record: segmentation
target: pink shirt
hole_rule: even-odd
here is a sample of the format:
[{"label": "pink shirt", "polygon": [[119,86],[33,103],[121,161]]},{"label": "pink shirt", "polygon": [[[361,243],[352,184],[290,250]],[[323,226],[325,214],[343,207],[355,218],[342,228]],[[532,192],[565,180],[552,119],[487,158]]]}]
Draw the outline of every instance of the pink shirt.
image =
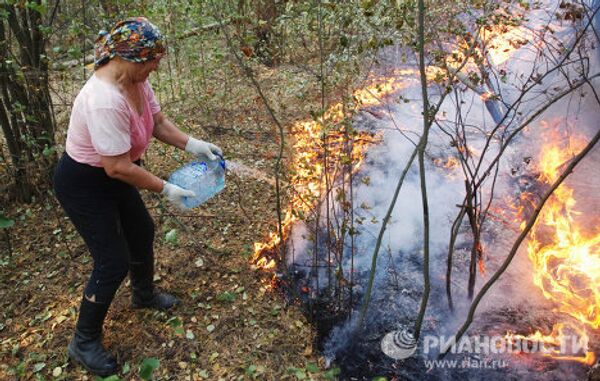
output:
[{"label": "pink shirt", "polygon": [[144,98],[143,104],[144,110],[141,115],[135,110],[113,84],[92,75],[78,94],[74,102],[67,134],[66,145],[66,151],[75,161],[98,167],[102,167],[100,156],[115,156],[130,152],[131,161],[139,160],[148,146],[153,132],[153,115],[160,111],[160,107],[156,100],[149,82],[140,83]]}]

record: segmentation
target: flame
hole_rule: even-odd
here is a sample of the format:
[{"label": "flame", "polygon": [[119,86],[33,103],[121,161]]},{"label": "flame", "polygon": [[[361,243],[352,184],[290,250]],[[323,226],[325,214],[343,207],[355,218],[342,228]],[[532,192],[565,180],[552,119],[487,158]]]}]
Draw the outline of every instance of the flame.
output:
[{"label": "flame", "polygon": [[446,169],[454,169],[460,167],[460,163],[458,159],[457,158],[453,156],[449,156],[447,159],[437,158],[433,160],[433,163],[437,166]]},{"label": "flame", "polygon": [[524,27],[518,27],[500,24],[489,26],[482,28],[479,34],[481,39],[484,43],[486,51],[494,64],[499,65],[509,60],[514,52],[523,46],[529,43],[532,39],[531,31]]},{"label": "flame", "polygon": [[[317,205],[325,189],[325,174],[333,174],[335,170],[351,162],[353,172],[357,170],[363,162],[367,148],[380,140],[380,136],[365,132],[360,132],[350,136],[343,123],[344,119],[353,112],[379,105],[387,97],[408,86],[410,81],[403,77],[416,74],[414,70],[405,69],[396,71],[393,78],[373,79],[370,85],[353,93],[354,110],[346,111],[342,103],[333,104],[321,117],[314,120],[299,122],[292,126],[293,148],[294,155],[290,170],[293,175],[290,181],[292,192],[289,208],[282,221],[282,236],[287,239],[293,225],[300,217],[309,214]],[[270,233],[266,241],[254,243],[254,254],[251,261],[255,269],[274,270],[279,259],[276,251],[281,242],[281,237],[276,230]],[[323,153],[326,149],[328,157],[326,169],[324,166]]]},{"label": "flame", "polygon": [[[574,190],[563,183],[548,200],[530,234],[528,246],[528,254],[533,266],[533,283],[541,289],[545,298],[554,302],[558,311],[571,317],[583,328],[578,328],[573,324],[569,324],[586,343],[586,352],[585,357],[556,356],[560,359],[566,359],[589,364],[594,361],[594,353],[587,351],[588,336],[583,327],[600,328],[600,232],[588,234],[575,218],[579,213],[575,208]],[[558,136],[554,136],[542,147],[539,165],[540,173],[538,180],[544,184],[552,184],[560,175],[562,169],[568,162],[586,143],[581,139],[562,139]],[[538,339],[550,342],[561,339],[563,324],[558,324],[550,335],[544,336],[540,333]],[[526,194],[524,198],[527,203],[531,202],[530,197]]]},{"label": "flame", "polygon": [[[528,248],[528,253],[534,268],[534,282],[542,291],[546,298],[557,302],[559,311],[567,314],[595,329],[600,328],[600,233],[586,234],[575,220],[575,216],[579,214],[575,209],[576,202],[573,195],[573,189],[562,184],[555,192],[546,205],[531,233]],[[562,150],[556,145],[544,147],[542,152],[540,181],[548,183],[554,182],[560,174],[560,169],[584,143],[580,140],[571,140],[567,148]],[[544,234],[550,229],[551,234]]]},{"label": "flame", "polygon": [[[568,361],[577,362],[588,365],[593,365],[596,358],[594,353],[587,350],[589,339],[585,331],[570,324],[557,323],[552,329],[551,333],[547,335],[538,330],[535,333],[525,336],[508,331],[505,336],[506,342],[516,342],[516,340],[534,345],[543,345],[544,351],[539,351],[543,356],[550,357],[559,361]],[[570,333],[578,334],[576,342],[571,341],[573,337]],[[573,353],[576,348],[579,353]],[[585,353],[581,353],[582,348]]]}]

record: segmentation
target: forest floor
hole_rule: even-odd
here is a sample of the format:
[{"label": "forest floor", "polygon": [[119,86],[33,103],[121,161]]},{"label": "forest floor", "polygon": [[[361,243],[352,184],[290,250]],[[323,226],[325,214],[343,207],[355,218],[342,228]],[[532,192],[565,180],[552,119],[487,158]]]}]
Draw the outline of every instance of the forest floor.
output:
[{"label": "forest floor", "polygon": [[[140,368],[156,365],[151,358],[160,360],[154,375],[155,380],[332,379],[332,371],[323,370],[323,361],[313,349],[314,333],[298,306],[286,306],[282,296],[266,287],[269,279],[252,269],[250,263],[254,242],[260,241],[276,227],[275,187],[263,178],[273,178],[273,169],[278,150],[278,132],[262,101],[242,73],[220,81],[218,75],[206,85],[207,93],[202,102],[188,99],[171,102],[161,100],[164,113],[193,135],[213,142],[222,148],[228,160],[248,166],[265,176],[239,176],[229,173],[225,191],[201,207],[188,211],[177,211],[156,195],[143,191],[143,196],[156,225],[155,254],[157,287],[175,293],[183,303],[169,313],[130,309],[130,291],[127,280],[118,291],[105,324],[104,343],[123,366],[119,378],[126,380],[140,379]],[[80,367],[69,363],[65,352],[76,322],[78,305],[93,263],[83,242],[52,195],[41,192],[36,201],[27,205],[10,203],[4,213],[16,223],[10,230],[10,241],[0,238],[0,379],[92,380],[96,379]],[[317,80],[295,67],[280,66],[275,69],[256,64],[258,79],[280,118],[288,128],[294,121],[309,118],[309,109],[318,103]],[[191,157],[154,141],[145,158],[145,165],[153,173],[163,178]],[[59,128],[66,131],[68,111],[59,117]]]}]

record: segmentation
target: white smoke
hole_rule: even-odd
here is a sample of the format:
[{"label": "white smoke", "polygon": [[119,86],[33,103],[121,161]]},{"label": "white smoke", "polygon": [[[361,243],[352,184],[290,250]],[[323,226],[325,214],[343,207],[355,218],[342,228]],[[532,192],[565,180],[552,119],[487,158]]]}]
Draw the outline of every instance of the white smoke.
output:
[{"label": "white smoke", "polygon": [[[355,240],[354,268],[363,273],[370,270],[374,244],[398,180],[415,146],[423,127],[421,93],[418,81],[411,81],[411,85],[402,90],[402,97],[411,101],[389,106],[390,114],[381,121],[364,114],[355,122],[373,126],[384,133],[383,142],[369,151],[357,178],[369,177],[368,185],[357,180],[354,190],[355,217],[365,219]],[[430,232],[432,296],[427,315],[437,323],[438,334],[453,334],[463,321],[468,301],[465,296],[466,281],[468,276],[468,250],[457,249],[455,260],[464,271],[454,273],[455,300],[458,310],[454,316],[450,315],[445,303],[445,269],[451,225],[459,210],[457,206],[464,198],[464,178],[459,167],[448,169],[435,164],[433,159],[446,159],[455,151],[447,135],[434,128],[431,133],[428,147],[426,179],[430,218]],[[502,200],[516,196],[515,171],[535,171],[523,161],[528,156],[537,158],[541,136],[552,130],[561,131],[568,130],[589,138],[599,127],[600,114],[598,104],[589,87],[584,87],[551,106],[511,146],[503,156],[494,195],[495,205],[503,206]],[[385,289],[390,266],[399,272],[408,285],[419,292],[422,284],[419,266],[410,266],[410,258],[418,262],[422,257],[423,225],[420,183],[416,159],[406,178],[386,231],[378,261],[375,293]],[[521,251],[508,271],[484,300],[477,314],[503,307],[528,305],[530,309],[550,307],[532,284],[530,264],[526,254]],[[517,96],[525,78],[536,71],[544,72],[549,66],[540,65],[538,52],[533,43],[524,47],[499,67],[507,72],[508,81],[496,83],[505,100],[511,103]],[[484,239],[488,273],[477,278],[477,290],[507,255],[518,232],[518,227],[491,222],[487,226],[489,230]],[[597,223],[597,212],[600,208],[599,185],[597,170],[600,159],[598,146],[580,166],[570,180],[585,199],[589,199],[596,216],[590,219]],[[495,124],[480,96],[467,89],[461,89],[461,95],[467,109],[462,109],[470,124],[488,132]],[[576,69],[569,68],[549,76],[542,87],[525,99],[524,115],[545,103],[552,88],[566,86],[565,73],[574,75]],[[326,344],[326,355],[332,356],[347,344],[357,317],[354,313],[354,319],[335,328]],[[306,228],[296,225],[292,239],[294,262],[311,255]],[[559,1],[547,0],[546,6],[529,14],[529,27],[545,25],[558,9]],[[404,317],[416,316],[419,300],[409,293],[399,295],[390,305],[405,306]],[[449,96],[437,114],[449,123],[456,118],[455,98]],[[551,24],[566,46],[572,41],[572,25]],[[589,57],[591,75],[599,71],[600,53]],[[476,152],[482,150],[485,134],[471,142]],[[377,315],[369,315],[369,323],[383,315],[376,305]],[[350,268],[350,256],[346,255],[343,267],[346,271]],[[600,79],[591,82],[596,89],[600,89]],[[468,244],[469,234],[460,235]],[[600,25],[600,11],[594,22]],[[518,115],[515,122],[522,121],[525,116]],[[594,0],[594,6],[600,7],[600,0]],[[432,104],[440,97],[433,95]],[[489,157],[494,156],[494,146]]]}]

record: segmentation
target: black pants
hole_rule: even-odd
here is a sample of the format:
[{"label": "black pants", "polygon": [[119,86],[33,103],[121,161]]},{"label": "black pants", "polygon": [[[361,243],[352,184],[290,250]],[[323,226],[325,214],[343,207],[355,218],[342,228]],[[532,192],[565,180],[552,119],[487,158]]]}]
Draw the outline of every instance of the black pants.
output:
[{"label": "black pants", "polygon": [[54,177],[54,190],[57,198],[79,233],[83,238],[94,260],[93,270],[84,292],[87,299],[95,302],[110,304],[120,284],[129,272],[134,288],[152,288],[154,261],[153,254],[154,224],[136,188],[121,181],[108,177],[103,168],[99,168],[77,162],[65,153],[58,163]]}]

